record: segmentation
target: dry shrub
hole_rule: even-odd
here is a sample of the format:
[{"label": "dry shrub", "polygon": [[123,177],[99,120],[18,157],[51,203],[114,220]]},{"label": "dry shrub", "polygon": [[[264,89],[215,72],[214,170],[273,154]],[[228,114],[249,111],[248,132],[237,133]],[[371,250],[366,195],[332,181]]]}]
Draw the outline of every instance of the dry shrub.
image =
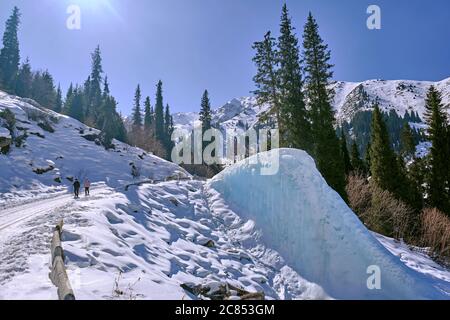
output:
[{"label": "dry shrub", "polygon": [[165,148],[161,142],[155,137],[153,130],[144,130],[140,128],[133,128],[135,129],[128,133],[128,137],[130,144],[131,144],[151,153],[161,158],[165,158],[168,156]]},{"label": "dry shrub", "polygon": [[450,219],[443,213],[437,209],[432,209],[428,208],[423,210],[421,215],[422,237],[422,245],[429,248],[433,256],[439,260],[444,261],[448,263],[450,260]]},{"label": "dry shrub", "polygon": [[414,210],[403,202],[397,199],[389,192],[381,189],[372,183],[369,183],[366,178],[361,175],[356,174],[348,178],[347,192],[350,206],[366,226],[373,231],[396,239],[407,238],[411,237],[411,232],[415,229],[414,224]]}]

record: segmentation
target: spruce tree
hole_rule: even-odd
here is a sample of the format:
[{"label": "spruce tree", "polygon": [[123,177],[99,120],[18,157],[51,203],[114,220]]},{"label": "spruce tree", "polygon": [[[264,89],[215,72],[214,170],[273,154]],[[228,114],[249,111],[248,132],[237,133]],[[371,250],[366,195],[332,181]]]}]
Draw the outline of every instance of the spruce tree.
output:
[{"label": "spruce tree", "polygon": [[42,86],[39,99],[36,100],[42,105],[48,108],[54,109],[56,100],[56,92],[52,75],[47,70],[43,72],[42,77]]},{"label": "spruce tree", "polygon": [[90,122],[90,123],[100,129],[103,124],[102,119],[98,119],[101,111],[102,92],[101,92],[103,68],[102,63],[101,51],[98,45],[91,55],[91,73],[86,82],[86,86],[88,86],[85,98],[87,107],[86,112]]},{"label": "spruce tree", "polygon": [[77,87],[77,88],[74,89],[72,94],[70,98],[67,103],[68,103],[67,108],[67,115],[81,122],[85,121],[84,120],[84,114],[83,110],[84,100],[83,102],[84,96],[81,89]]},{"label": "spruce tree", "polygon": [[[257,73],[253,78],[256,88],[253,92],[257,99],[259,105],[269,104],[271,108],[268,115],[275,114],[280,134],[280,146],[285,146],[286,144],[283,140],[285,136],[285,130],[284,119],[282,119],[280,111],[280,98],[278,68],[279,62],[278,58],[279,56],[276,47],[276,42],[270,31],[265,34],[263,41],[254,43],[252,47],[256,52],[253,61],[257,68]],[[262,121],[268,120],[263,118]]]},{"label": "spruce tree", "polygon": [[54,106],[54,111],[60,113],[62,112],[63,105],[62,96],[62,91],[60,85],[58,85],[57,91],[56,98]]},{"label": "spruce tree", "polygon": [[372,120],[372,129],[371,144],[369,152],[370,152],[370,170],[372,179],[381,189],[389,191],[398,197],[400,188],[402,187],[399,182],[398,163],[394,151],[392,150],[386,125],[383,119],[383,117],[378,105],[375,105]]},{"label": "spruce tree", "polygon": [[104,79],[103,95],[103,99],[107,98],[110,94],[110,91],[108,78],[106,75]]},{"label": "spruce tree", "polygon": [[164,142],[165,135],[164,130],[164,109],[163,100],[162,81],[159,81],[157,85],[156,99],[155,110],[155,134],[157,139],[162,143]]},{"label": "spruce tree", "polygon": [[428,138],[432,145],[429,155],[429,159],[430,171],[427,178],[428,191],[427,189],[428,196],[427,200],[429,205],[450,214],[449,198],[448,194],[449,180],[449,159],[448,122],[447,115],[442,102],[441,93],[432,85],[427,93],[426,104],[426,121],[428,125]]},{"label": "spruce tree", "polygon": [[30,63],[28,57],[25,62],[21,65],[18,75],[16,83],[16,87],[15,91],[16,95],[22,97],[26,98],[30,98],[32,93],[32,89],[33,75],[31,69]]},{"label": "spruce tree", "polygon": [[[211,122],[212,120],[211,109],[211,105],[209,97],[209,94],[207,90],[205,90],[202,97],[201,102],[200,114],[199,120],[201,121],[202,137],[203,137],[206,131],[212,128]],[[204,141],[202,139],[202,154],[206,147],[210,142]]]},{"label": "spruce tree", "polygon": [[365,168],[364,161],[361,159],[357,143],[355,140],[352,144],[351,151],[351,164],[353,168],[353,170],[360,174],[364,174],[365,172]]},{"label": "spruce tree", "polygon": [[71,99],[73,98],[74,88],[73,89],[73,84],[71,83],[66,93],[66,96],[64,102],[63,112],[64,114],[68,114],[68,111]]},{"label": "spruce tree", "polygon": [[20,12],[18,8],[14,7],[12,14],[7,20],[3,37],[3,47],[0,51],[0,71],[1,77],[0,82],[5,89],[13,93],[14,94],[16,78],[18,74],[20,61],[20,54],[18,36],[18,29],[20,22]]},{"label": "spruce tree", "polygon": [[150,130],[152,128],[153,116],[152,108],[150,100],[150,97],[147,96],[145,100],[145,110],[144,123],[144,127],[146,130]]},{"label": "spruce tree", "polygon": [[141,94],[140,85],[138,85],[135,92],[134,100],[134,104],[132,116],[132,120],[133,130],[138,129],[140,129],[142,125],[142,114],[140,105],[141,99]]},{"label": "spruce tree", "polygon": [[54,85],[53,77],[51,75],[47,70],[43,72],[36,72],[33,77],[32,85],[31,98],[37,102],[44,107],[53,109],[55,103],[56,97],[56,93]]},{"label": "spruce tree", "polygon": [[344,131],[342,129],[341,136],[341,155],[343,160],[344,166],[344,171],[346,175],[349,175],[354,169],[352,165],[348,149],[347,144],[347,143]]},{"label": "spruce tree", "polygon": [[327,88],[333,74],[331,70],[332,65],[329,63],[330,57],[330,51],[319,35],[318,26],[310,12],[304,31],[303,52],[304,69],[306,74],[305,80],[306,96],[309,106],[312,129],[313,145],[312,153],[315,160],[320,171],[328,183],[339,193],[345,198],[345,176],[343,158],[342,160],[339,141],[334,128],[334,124],[335,120],[331,102],[333,98],[333,92]]},{"label": "spruce tree", "polygon": [[416,147],[412,130],[408,123],[406,122],[402,130],[400,139],[401,148],[401,152],[402,156],[409,158],[412,158],[414,155]]},{"label": "spruce tree", "polygon": [[166,151],[167,159],[169,159],[174,145],[171,139],[174,128],[173,127],[173,119],[170,113],[170,108],[168,104],[166,105],[165,114],[165,119],[164,123],[165,131],[165,139],[164,144]]},{"label": "spruce tree", "polygon": [[279,68],[278,72],[280,92],[280,117],[285,123],[285,131],[282,139],[283,145],[304,150],[310,152],[312,143],[311,138],[311,130],[307,112],[304,100],[302,73],[299,54],[298,40],[295,34],[295,29],[292,25],[286,4],[283,4],[280,29],[280,35],[278,39],[278,56]]},{"label": "spruce tree", "polygon": [[211,123],[212,119],[211,112],[211,106],[209,96],[209,94],[207,90],[205,90],[202,97],[201,102],[200,116],[199,120],[201,121],[202,125],[202,136],[206,130],[211,129]]}]

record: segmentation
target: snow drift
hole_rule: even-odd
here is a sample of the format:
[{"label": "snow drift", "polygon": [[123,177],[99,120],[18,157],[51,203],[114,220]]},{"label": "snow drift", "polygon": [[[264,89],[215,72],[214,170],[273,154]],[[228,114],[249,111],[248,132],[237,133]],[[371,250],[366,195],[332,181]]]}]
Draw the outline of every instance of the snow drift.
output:
[{"label": "snow drift", "polygon": [[[229,168],[210,181],[209,187],[220,193],[230,208],[244,219],[251,219],[262,232],[262,240],[269,246],[280,253],[289,265],[304,278],[320,285],[332,297],[340,299],[449,299],[449,285],[427,277],[409,268],[387,250],[359,220],[338,194],[329,187],[318,171],[312,158],[302,151],[290,149],[280,149],[257,155],[259,161],[245,161]],[[368,290],[367,282],[369,277],[368,270],[369,266],[378,266],[381,271],[381,289]],[[260,170],[268,165],[266,159],[271,159],[279,151],[279,172],[274,175],[260,175]]]}]

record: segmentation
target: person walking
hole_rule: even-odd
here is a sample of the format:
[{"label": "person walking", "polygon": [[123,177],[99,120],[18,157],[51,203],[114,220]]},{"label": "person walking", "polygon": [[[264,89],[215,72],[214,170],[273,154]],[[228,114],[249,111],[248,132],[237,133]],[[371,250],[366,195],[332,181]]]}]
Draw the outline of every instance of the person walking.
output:
[{"label": "person walking", "polygon": [[90,194],[90,188],[91,184],[90,180],[86,178],[84,181],[85,195],[85,196],[89,196]]},{"label": "person walking", "polygon": [[78,197],[79,199],[79,191],[81,186],[79,180],[77,179],[76,178],[73,184],[74,192],[76,200]]}]

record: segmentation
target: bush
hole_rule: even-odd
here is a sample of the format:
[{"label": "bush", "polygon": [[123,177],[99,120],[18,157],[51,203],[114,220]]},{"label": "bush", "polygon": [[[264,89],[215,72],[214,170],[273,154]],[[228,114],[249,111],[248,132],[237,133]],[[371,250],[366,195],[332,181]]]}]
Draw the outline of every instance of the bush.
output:
[{"label": "bush", "polygon": [[381,189],[372,183],[370,183],[361,175],[351,175],[348,179],[347,192],[350,206],[366,226],[371,230],[389,237],[393,237],[397,239],[406,238],[411,239],[414,235],[416,228],[415,214],[413,209],[401,201],[396,199],[390,192]]},{"label": "bush", "polygon": [[13,112],[8,109],[3,110],[5,111],[0,111],[0,119],[1,117],[4,121],[6,125],[5,127],[12,133],[14,130],[16,124],[16,120],[15,115]]},{"label": "bush", "polygon": [[432,209],[428,208],[423,210],[420,217],[422,233],[422,245],[429,248],[433,257],[439,261],[449,264],[450,262],[450,219],[443,213],[437,209]]}]

